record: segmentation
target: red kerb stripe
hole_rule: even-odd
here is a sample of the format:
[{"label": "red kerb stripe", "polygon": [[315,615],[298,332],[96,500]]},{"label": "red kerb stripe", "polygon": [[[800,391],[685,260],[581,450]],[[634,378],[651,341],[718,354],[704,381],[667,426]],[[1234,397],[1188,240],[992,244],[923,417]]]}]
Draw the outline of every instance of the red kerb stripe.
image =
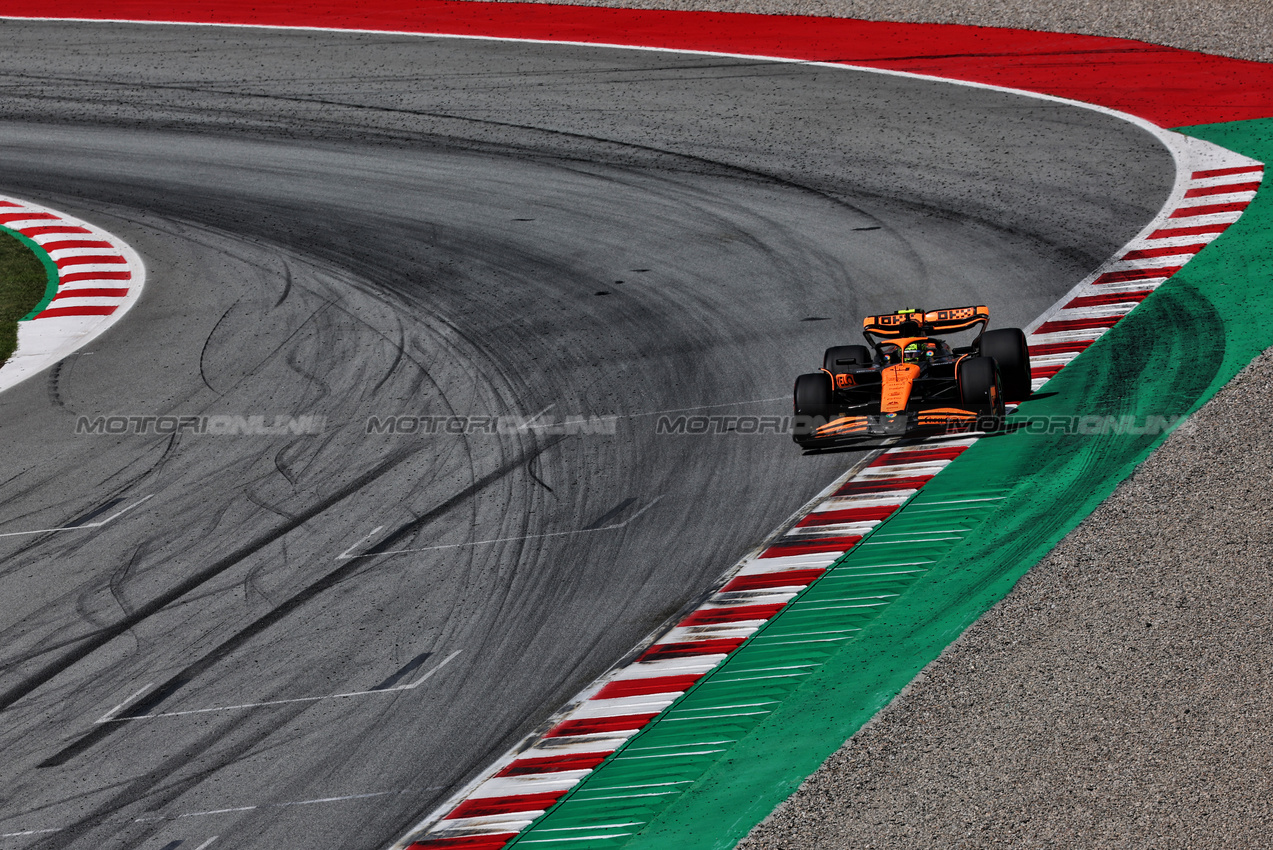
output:
[{"label": "red kerb stripe", "polygon": [[813,527],[860,522],[882,521],[898,509],[899,505],[885,505],[815,512],[807,515],[797,523],[795,527]]},{"label": "red kerb stripe", "polygon": [[1148,239],[1159,239],[1183,236],[1192,236],[1223,233],[1230,225],[1226,223],[1160,229],[1152,233]]},{"label": "red kerb stripe", "polygon": [[99,240],[69,240],[67,241],[50,242],[45,243],[41,246],[44,250],[49,251],[78,248],[111,248],[112,246],[110,242]]},{"label": "red kerb stripe", "polygon": [[466,800],[445,816],[443,820],[470,817],[480,817],[514,812],[543,810],[548,808],[567,792],[563,790],[521,795],[514,795]]},{"label": "red kerb stripe", "polygon": [[435,839],[427,839],[413,843],[407,850],[499,850],[515,837],[517,833],[502,833],[498,834]]},{"label": "red kerb stripe", "polygon": [[1053,365],[1032,367],[1032,379],[1046,378],[1050,378],[1054,376],[1062,370],[1066,364],[1055,364]]},{"label": "red kerb stripe", "polygon": [[62,289],[53,300],[55,301],[66,298],[87,297],[113,297],[122,298],[127,296],[129,291],[127,288],[93,288],[88,287],[77,289]]},{"label": "red kerb stripe", "polygon": [[1031,357],[1062,353],[1081,352],[1093,344],[1094,340],[1076,340],[1066,342],[1048,343],[1030,346],[1029,350]]},{"label": "red kerb stripe", "polygon": [[642,727],[657,715],[653,713],[567,720],[550,730],[544,737],[559,737],[596,734],[637,729]]},{"label": "red kerb stripe", "polygon": [[1230,203],[1184,207],[1178,209],[1171,214],[1170,218],[1174,219],[1196,217],[1208,215],[1232,212],[1240,212],[1246,209],[1248,204],[1244,202]]},{"label": "red kerb stripe", "polygon": [[603,687],[593,699],[612,699],[661,693],[676,693],[685,691],[701,677],[701,673],[695,674],[616,680]]},{"label": "red kerb stripe", "polygon": [[845,535],[840,536],[811,538],[779,542],[767,548],[759,557],[763,559],[794,556],[799,555],[847,551],[862,539],[860,535]]},{"label": "red kerb stripe", "polygon": [[104,306],[85,306],[50,308],[46,309],[33,318],[40,319],[66,317],[104,316],[113,314],[119,305],[106,305]]},{"label": "red kerb stripe", "polygon": [[1254,173],[1261,172],[1264,170],[1262,165],[1251,165],[1218,169],[1206,170],[1195,172],[1191,175],[1193,179],[1200,179],[1237,174]]},{"label": "red kerb stripe", "polygon": [[47,213],[27,212],[22,212],[18,213],[0,213],[0,223],[5,223],[13,221],[32,220],[57,220],[56,216]]},{"label": "red kerb stripe", "polygon": [[1058,321],[1050,321],[1041,326],[1036,332],[1042,334],[1062,331],[1113,327],[1124,315],[1116,315],[1114,316],[1095,317]]},{"label": "red kerb stripe", "polygon": [[509,777],[578,770],[586,770],[594,768],[609,756],[609,752],[597,753],[573,753],[555,756],[517,759],[495,775],[498,777]]},{"label": "red kerb stripe", "polygon": [[131,280],[131,271],[123,270],[125,271],[111,271],[79,272],[64,274],[59,274],[59,282],[64,283],[77,282],[87,280]]},{"label": "red kerb stripe", "polygon": [[767,620],[773,617],[784,607],[785,603],[751,605],[701,609],[692,613],[679,624],[684,627],[710,625],[744,621]]},{"label": "red kerb stripe", "polygon": [[1131,251],[1123,255],[1120,259],[1125,260],[1131,260],[1150,259],[1167,256],[1195,254],[1207,246],[1205,242],[1191,245],[1139,250]]},{"label": "red kerb stripe", "polygon": [[1258,191],[1262,183],[1254,182],[1238,183],[1204,187],[1199,187],[1188,190],[1185,195],[1186,198],[1211,196],[1216,195]]},{"label": "red kerb stripe", "polygon": [[55,233],[60,234],[68,234],[75,233],[90,234],[93,232],[86,228],[67,224],[62,225],[48,226],[39,226],[27,228],[23,228],[21,232],[29,236],[35,236],[51,234]]},{"label": "red kerb stripe", "polygon": [[67,257],[57,260],[56,264],[59,269],[69,266],[91,264],[127,264],[127,260],[124,256],[113,255],[90,255]]},{"label": "red kerb stripe", "polygon": [[782,587],[800,587],[808,585],[819,577],[825,572],[825,568],[809,568],[738,576],[724,586],[720,592],[727,592]]},{"label": "red kerb stripe", "polygon": [[870,463],[868,467],[878,467],[945,460],[952,460],[960,455],[966,448],[959,445],[959,447],[947,447],[899,452],[885,452]]},{"label": "red kerb stripe", "polygon": [[923,487],[933,476],[923,476],[903,477],[865,481],[850,481],[835,492],[835,496],[848,496],[880,493],[899,490],[916,489]]},{"label": "red kerb stripe", "polygon": [[656,644],[644,652],[637,660],[639,662],[718,654],[728,654],[744,642],[744,637],[720,638],[707,640],[660,644]]},{"label": "red kerb stripe", "polygon": [[1153,292],[1153,290],[1139,290],[1119,293],[1108,293],[1097,295],[1079,297],[1072,300],[1065,305],[1065,309],[1100,306],[1104,306],[1122,303],[1139,302],[1143,300]]},{"label": "red kerb stripe", "polygon": [[1180,270],[1183,266],[1167,266],[1142,269],[1131,269],[1109,272],[1101,275],[1092,283],[1100,285],[1169,277]]}]

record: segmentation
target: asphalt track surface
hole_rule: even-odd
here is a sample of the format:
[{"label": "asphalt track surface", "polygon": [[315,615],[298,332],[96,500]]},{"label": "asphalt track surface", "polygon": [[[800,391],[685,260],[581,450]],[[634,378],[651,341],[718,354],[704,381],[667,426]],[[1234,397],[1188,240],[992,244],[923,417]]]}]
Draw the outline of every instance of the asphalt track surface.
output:
[{"label": "asphalt track surface", "polygon": [[[786,435],[659,436],[658,413],[785,414],[792,376],[816,366],[823,345],[852,341],[861,314],[908,305],[990,304],[997,325],[1025,324],[1135,233],[1167,198],[1171,158],[1150,135],[1107,115],[1002,93],[837,69],[639,51],[405,37],[120,25],[1,22],[0,190],[95,221],[131,243],[148,263],[147,291],[127,318],[93,345],[0,398],[0,535],[93,522],[150,498],[101,528],[0,537],[0,833],[4,846],[124,848],[189,846],[383,848],[693,598],[764,535],[855,460],[851,453],[801,457]],[[75,435],[76,418],[112,415],[317,415],[327,420],[317,436]],[[534,415],[615,417],[614,434],[366,435],[368,416]],[[152,687],[104,723],[94,722],[147,684]],[[388,691],[434,670],[416,689]]]}]

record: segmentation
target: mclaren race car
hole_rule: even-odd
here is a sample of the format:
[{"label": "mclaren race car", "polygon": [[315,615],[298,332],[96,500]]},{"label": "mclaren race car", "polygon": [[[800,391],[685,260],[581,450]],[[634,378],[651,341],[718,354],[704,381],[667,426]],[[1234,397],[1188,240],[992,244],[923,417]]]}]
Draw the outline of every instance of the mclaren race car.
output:
[{"label": "mclaren race car", "polygon": [[[869,345],[843,345],[826,349],[822,370],[797,377],[794,390],[795,442],[806,448],[907,435],[995,429],[1001,426],[1005,403],[1025,400],[1031,393],[1031,370],[1024,332],[1016,328],[986,330],[990,313],[984,305],[924,312],[913,308],[863,319],[863,334]],[[977,331],[969,346],[953,347],[936,334]]]}]

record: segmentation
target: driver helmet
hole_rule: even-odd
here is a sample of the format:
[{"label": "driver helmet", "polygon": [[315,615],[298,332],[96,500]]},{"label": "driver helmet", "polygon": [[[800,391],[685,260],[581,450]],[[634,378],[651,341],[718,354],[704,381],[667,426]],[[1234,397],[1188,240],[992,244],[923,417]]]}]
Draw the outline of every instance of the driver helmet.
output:
[{"label": "driver helmet", "polygon": [[903,351],[903,362],[916,364],[926,362],[937,355],[938,347],[934,342],[927,340],[919,340],[907,344]]}]

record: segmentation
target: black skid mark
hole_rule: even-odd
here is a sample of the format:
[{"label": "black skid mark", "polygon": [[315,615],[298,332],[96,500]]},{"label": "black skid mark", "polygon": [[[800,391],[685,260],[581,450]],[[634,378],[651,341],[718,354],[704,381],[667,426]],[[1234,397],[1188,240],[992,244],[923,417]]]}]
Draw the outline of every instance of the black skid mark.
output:
[{"label": "black skid mark", "polygon": [[[386,552],[433,520],[444,515],[527,463],[529,458],[516,458],[483,476],[430,510],[393,530],[357,559],[349,559],[242,629],[172,676],[149,695],[118,716],[117,720],[147,715],[172,694],[262,633],[365,567],[365,561]],[[414,454],[405,453],[398,458],[387,461],[354,484],[295,522],[198,573],[190,580],[140,609],[137,614],[103,630],[95,640],[86,644],[96,649],[141,620],[155,613],[185,593],[180,588],[195,588],[281,538],[289,531],[331,507]],[[40,768],[58,767],[125,727],[123,722],[111,722],[88,732],[38,764]],[[41,684],[59,673],[65,659],[59,659],[0,698],[0,707],[10,704],[33,689],[32,683]],[[530,458],[542,453],[564,438],[560,437],[530,451]],[[66,654],[78,660],[91,652],[82,650]]]},{"label": "black skid mark", "polygon": [[529,459],[526,465],[527,472],[534,481],[550,493],[556,496],[555,492],[537,473],[535,468],[539,460],[539,454]]}]

